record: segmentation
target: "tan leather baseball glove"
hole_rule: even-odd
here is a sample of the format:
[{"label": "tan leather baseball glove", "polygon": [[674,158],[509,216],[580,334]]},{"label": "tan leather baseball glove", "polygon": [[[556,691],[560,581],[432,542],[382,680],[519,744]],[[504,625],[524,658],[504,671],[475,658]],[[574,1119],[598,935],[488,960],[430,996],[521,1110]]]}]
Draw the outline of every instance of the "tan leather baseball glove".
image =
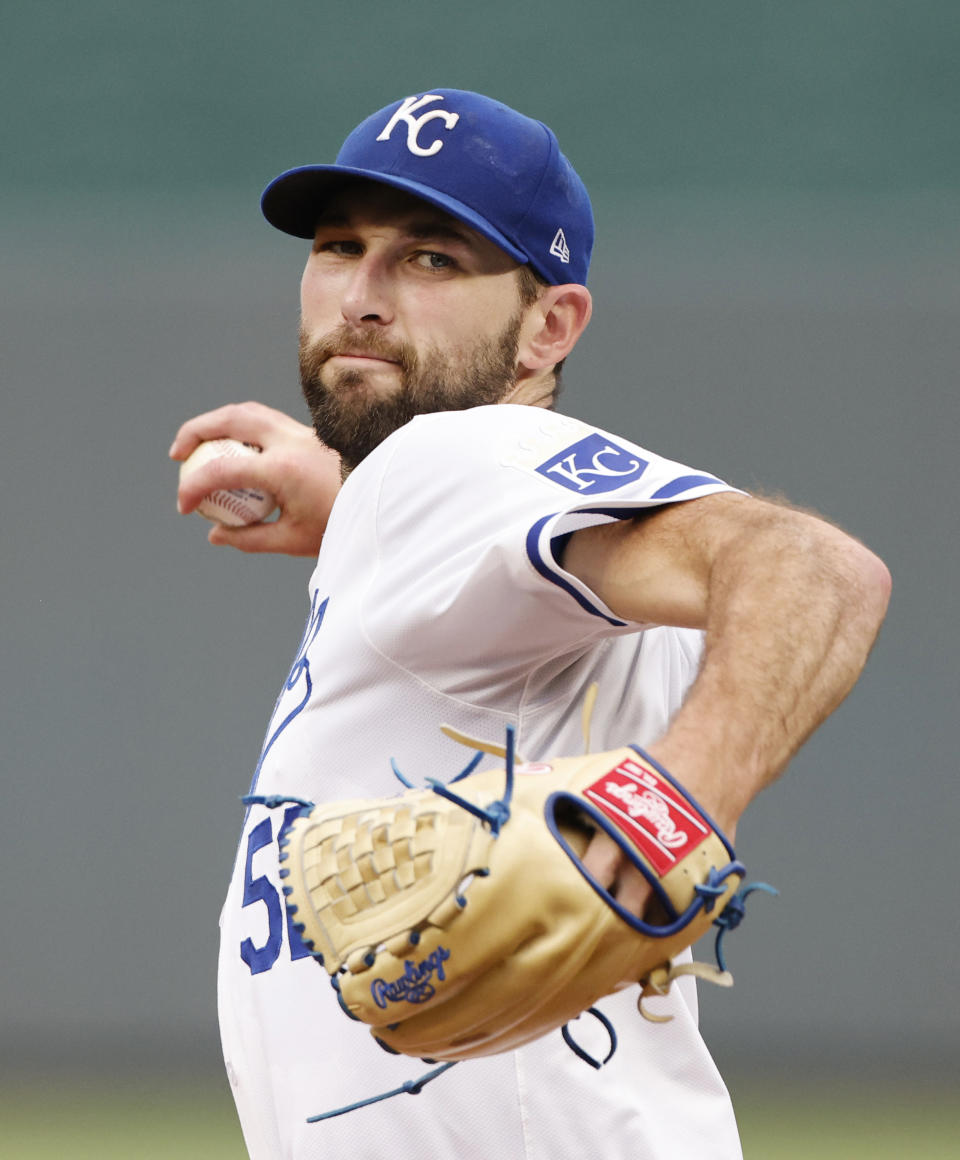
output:
[{"label": "tan leather baseball glove", "polygon": [[[506,758],[506,768],[462,775],[449,785],[437,782],[387,798],[349,801],[308,808],[290,827],[282,857],[288,907],[305,943],[323,963],[347,1013],[366,1023],[385,1049],[435,1061],[459,1060],[507,1051],[565,1025],[605,995],[636,983],[644,996],[666,993],[676,975],[692,971],[729,985],[729,974],[706,964],[670,964],[717,920],[721,928],[735,925],[743,911],[739,888],[745,871],[731,847],[699,806],[666,771],[636,746],[531,764],[515,763],[510,732],[505,748],[481,746]],[[652,885],[652,900],[642,920],[627,912],[585,869],[581,859],[593,832],[600,827],[615,840]]]}]

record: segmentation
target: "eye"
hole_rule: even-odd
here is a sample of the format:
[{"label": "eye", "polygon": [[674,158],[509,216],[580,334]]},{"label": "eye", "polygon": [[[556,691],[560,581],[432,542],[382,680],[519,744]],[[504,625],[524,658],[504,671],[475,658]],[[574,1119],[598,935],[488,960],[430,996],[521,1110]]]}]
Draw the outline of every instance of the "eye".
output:
[{"label": "eye", "polygon": [[331,253],[338,256],[356,256],[362,254],[363,250],[362,244],[354,240],[338,239],[328,239],[315,242],[314,251],[320,253]]},{"label": "eye", "polygon": [[414,256],[415,263],[424,269],[433,270],[442,270],[455,268],[457,264],[454,259],[447,254],[435,251],[418,251]]}]

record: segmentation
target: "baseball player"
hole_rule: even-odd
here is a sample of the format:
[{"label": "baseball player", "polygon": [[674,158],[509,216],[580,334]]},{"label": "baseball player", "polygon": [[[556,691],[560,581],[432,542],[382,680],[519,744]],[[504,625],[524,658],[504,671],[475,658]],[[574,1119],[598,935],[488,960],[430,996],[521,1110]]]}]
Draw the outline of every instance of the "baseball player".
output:
[{"label": "baseball player", "polygon": [[[458,1157],[731,1159],[741,1155],[731,1102],[697,1028],[697,994],[688,978],[651,1003],[671,1021],[653,1025],[637,1017],[636,995],[624,991],[599,1004],[618,1034],[618,1049],[602,1071],[586,1067],[555,1033],[508,1054],[464,1062],[412,1099],[407,1094],[317,1124],[308,1118],[418,1078],[417,1061],[381,1052],[362,1024],[350,1022],[284,910],[278,851],[298,805],[269,803],[270,795],[316,802],[393,793],[390,758],[415,782],[450,779],[463,765],[462,750],[437,731],[442,721],[471,736],[498,738],[513,723],[526,760],[583,751],[579,711],[588,687],[598,685],[591,748],[638,742],[692,792],[732,840],[744,809],[847,693],[859,675],[886,609],[890,577],[868,549],[818,518],[747,496],[711,474],[663,458],[627,439],[554,412],[558,369],[590,320],[586,282],[594,228],[587,192],[547,127],[476,93],[439,88],[393,102],[350,133],[335,163],[291,169],[270,183],[261,205],[270,224],[311,242],[301,285],[301,378],[315,430],[258,404],[230,405],[183,425],[170,452],[182,460],[203,440],[225,436],[259,444],[263,455],[208,464],[181,484],[178,504],[186,513],[215,487],[261,486],[278,496],[280,519],[242,529],[214,526],[209,540],[244,550],[316,554],[305,627],[265,735],[221,923],[219,1010],[225,1060],[249,1152],[253,1160]],[[642,914],[650,890],[603,834],[585,855],[592,872],[634,913]],[[584,1017],[570,1029],[597,1056],[606,1052],[606,1034]]]}]

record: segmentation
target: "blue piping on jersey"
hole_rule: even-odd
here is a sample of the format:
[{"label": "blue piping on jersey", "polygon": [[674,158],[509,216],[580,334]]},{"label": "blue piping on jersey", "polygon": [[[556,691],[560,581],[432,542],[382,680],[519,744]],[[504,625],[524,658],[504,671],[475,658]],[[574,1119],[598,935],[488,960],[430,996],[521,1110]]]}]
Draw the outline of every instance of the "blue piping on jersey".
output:
[{"label": "blue piping on jersey", "polygon": [[684,492],[694,488],[710,484],[720,484],[722,481],[712,476],[704,474],[692,474],[674,479],[660,488],[650,497],[652,500],[672,498]]},{"label": "blue piping on jersey", "polygon": [[311,600],[311,608],[296,657],[288,675],[277,697],[270,723],[271,726],[286,693],[293,691],[302,676],[304,680],[304,691],[299,703],[292,708],[272,733],[268,731],[252,779],[248,796],[255,794],[264,762],[274,744],[291,722],[303,712],[309,702],[313,687],[309,660],[307,654],[322,625],[329,602],[329,596],[317,607],[319,590],[314,590]]},{"label": "blue piping on jersey", "polygon": [[577,603],[589,613],[602,619],[616,627],[627,627],[627,622],[607,615],[590,602],[575,586],[552,570],[542,556],[539,549],[539,535],[544,526],[559,513],[552,513],[536,522],[528,531],[526,539],[526,550],[531,563],[539,574],[572,596]]},{"label": "blue piping on jersey", "polygon": [[[540,519],[529,529],[526,539],[526,550],[532,565],[539,574],[571,595],[581,607],[591,614],[605,620],[614,627],[626,627],[628,622],[609,616],[598,608],[578,589],[552,569],[541,553],[539,547],[539,537],[544,525],[561,513],[553,513]],[[674,478],[650,496],[651,501],[671,499],[696,488],[708,485],[722,485],[722,481],[713,476],[705,474],[692,474]],[[644,505],[619,507],[593,507],[580,509],[567,514],[603,514],[619,519],[629,519],[649,510],[650,503]],[[551,543],[558,541],[566,542],[572,532],[552,538]]]}]

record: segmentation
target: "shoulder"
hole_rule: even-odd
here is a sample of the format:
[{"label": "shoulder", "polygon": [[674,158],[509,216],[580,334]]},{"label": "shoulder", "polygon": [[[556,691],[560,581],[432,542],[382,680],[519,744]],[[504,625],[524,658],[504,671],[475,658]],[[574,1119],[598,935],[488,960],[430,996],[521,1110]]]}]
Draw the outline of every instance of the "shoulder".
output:
[{"label": "shoulder", "polygon": [[488,456],[517,441],[561,439],[566,435],[576,436],[590,428],[578,420],[536,407],[516,404],[494,404],[453,411],[438,412],[417,416],[387,440],[396,447],[417,448],[428,446],[439,452],[448,447]]},{"label": "shoulder", "polygon": [[551,490],[550,485],[588,494],[610,490],[640,477],[658,457],[621,437],[613,435],[575,418],[530,405],[500,404],[418,416],[395,433],[378,449],[384,469],[434,473],[442,462],[446,480],[468,478],[474,471],[501,472],[514,481],[521,475]]},{"label": "shoulder", "polygon": [[369,481],[378,480],[381,493],[393,491],[444,494],[454,488],[523,486],[516,469],[529,473],[555,450],[582,437],[590,429],[583,423],[539,408],[511,403],[418,415],[383,441],[353,473]]},{"label": "shoulder", "polygon": [[481,490],[488,499],[495,492],[508,491],[562,507],[589,507],[599,500],[605,506],[662,504],[730,488],[713,474],[686,466],[646,449],[631,440],[568,416],[527,405],[499,404],[458,411],[440,412],[416,417],[384,441],[359,468],[371,481],[375,476],[381,497],[387,492],[442,497],[453,491]]}]

